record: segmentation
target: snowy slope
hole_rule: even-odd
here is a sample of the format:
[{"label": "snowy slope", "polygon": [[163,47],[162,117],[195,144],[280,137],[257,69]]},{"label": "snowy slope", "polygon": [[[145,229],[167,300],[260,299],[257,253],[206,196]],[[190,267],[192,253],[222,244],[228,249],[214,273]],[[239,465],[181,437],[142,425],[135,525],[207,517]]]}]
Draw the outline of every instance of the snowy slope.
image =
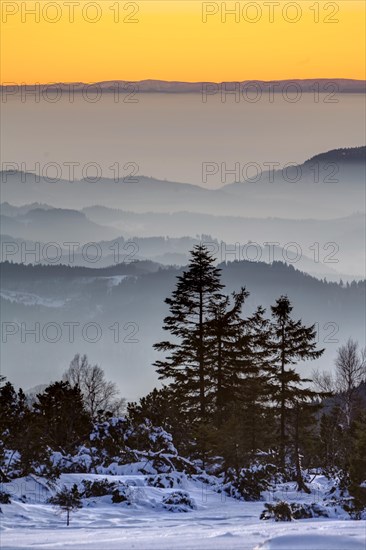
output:
[{"label": "snowy slope", "polygon": [[[1,505],[1,549],[31,549],[154,550],[239,550],[365,550],[365,522],[342,519],[334,513],[335,518],[323,518],[280,523],[258,520],[265,502],[243,502],[219,494],[198,480],[185,478],[180,489],[186,491],[195,502],[197,508],[185,513],[175,513],[165,510],[162,504],[163,497],[177,489],[164,489],[148,486],[144,474],[112,476],[88,474],[63,474],[57,482],[57,486],[79,484],[84,479],[107,479],[114,482],[127,484],[131,491],[131,503],[113,504],[109,495],[103,497],[84,499],[83,508],[72,515],[70,527],[66,527],[65,518],[57,514],[47,500],[57,488],[50,490],[44,479],[32,476],[15,480],[2,488],[12,494],[12,504]],[[293,484],[282,485],[274,495],[266,494],[267,500],[286,497],[288,501],[298,500],[309,503],[321,500],[324,487],[321,478],[312,484],[312,495],[300,495],[294,491]]]}]

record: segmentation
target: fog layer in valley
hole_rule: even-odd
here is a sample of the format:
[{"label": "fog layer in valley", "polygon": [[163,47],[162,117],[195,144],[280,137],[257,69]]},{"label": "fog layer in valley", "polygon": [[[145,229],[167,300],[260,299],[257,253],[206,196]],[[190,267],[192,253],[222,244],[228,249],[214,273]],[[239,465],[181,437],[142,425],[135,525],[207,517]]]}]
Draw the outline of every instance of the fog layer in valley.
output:
[{"label": "fog layer in valley", "polygon": [[223,269],[223,278],[229,293],[245,285],[251,294],[244,308],[245,315],[261,304],[267,308],[283,293],[294,302],[294,316],[317,325],[319,343],[327,349],[316,366],[332,370],[337,347],[351,336],[363,344],[365,324],[364,313],[365,285],[365,166],[364,95],[340,94],[335,103],[322,94],[316,103],[312,94],[305,93],[298,102],[287,102],[279,93],[272,104],[265,97],[257,103],[222,101],[216,96],[203,103],[200,94],[142,94],[136,103],[115,102],[112,94],[104,94],[98,103],[89,103],[76,94],[75,102],[20,101],[19,97],[9,97],[3,109],[4,141],[1,179],[2,355],[3,372],[17,384],[28,388],[59,378],[76,352],[87,353],[92,362],[99,362],[128,398],[142,396],[159,383],[152,363],[157,357],[151,346],[163,337],[161,326],[168,311],[163,299],[169,296],[194,244],[205,242]]}]

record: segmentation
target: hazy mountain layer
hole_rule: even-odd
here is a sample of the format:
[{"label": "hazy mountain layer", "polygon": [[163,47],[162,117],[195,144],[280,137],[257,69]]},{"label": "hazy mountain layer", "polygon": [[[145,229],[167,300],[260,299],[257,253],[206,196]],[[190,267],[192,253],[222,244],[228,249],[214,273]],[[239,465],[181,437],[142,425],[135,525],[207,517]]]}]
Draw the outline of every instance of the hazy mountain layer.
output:
[{"label": "hazy mountain layer", "polygon": [[139,176],[133,181],[121,179],[117,181],[102,178],[95,182],[80,180],[71,182],[60,180],[52,183],[31,173],[12,171],[0,173],[2,200],[15,205],[22,205],[36,201],[45,202],[59,208],[78,209],[97,204],[104,206],[139,212],[174,212],[181,210],[210,214],[249,217],[277,217],[294,219],[311,218],[333,218],[347,216],[364,209],[365,201],[365,163],[359,160],[365,153],[366,147],[331,151],[321,156],[320,160],[311,159],[301,165],[279,170],[274,168],[260,173],[260,177],[224,186],[217,190],[208,190],[200,186],[159,180]]},{"label": "hazy mountain layer", "polygon": [[[201,240],[212,244],[212,250],[219,261],[238,259],[260,260],[268,262],[279,260],[291,263],[299,269],[318,276],[365,276],[365,215],[361,214],[330,220],[263,218],[244,218],[185,212],[165,213],[134,213],[98,206],[86,208],[81,211],[56,209],[43,205],[43,211],[38,204],[18,207],[3,203],[0,211],[8,215],[1,216],[2,237],[1,259],[29,263],[60,263],[98,267],[133,259],[149,259],[165,264],[186,265],[190,249]],[[38,254],[31,254],[36,249]],[[85,243],[96,243],[89,246]]]},{"label": "hazy mountain layer", "polygon": [[[175,268],[160,268],[156,263],[122,264],[103,269],[74,268],[62,266],[37,267],[7,264],[1,264],[2,290],[2,371],[4,375],[10,375],[15,382],[29,387],[59,376],[77,351],[86,352],[92,361],[102,363],[110,377],[116,380],[127,397],[142,395],[157,383],[156,373],[151,365],[157,355],[152,349],[153,343],[163,338],[162,321],[168,311],[164,301],[173,289],[180,270]],[[365,295],[365,282],[354,283],[346,287],[320,281],[281,263],[268,264],[242,261],[222,265],[224,282],[230,292],[244,285],[251,293],[243,312],[249,313],[259,304],[269,307],[280,295],[287,294],[294,303],[296,316],[308,323],[317,323],[320,343],[326,347],[326,353],[318,362],[320,367],[331,369],[337,346],[351,335],[363,343],[365,329],[364,305]]]}]

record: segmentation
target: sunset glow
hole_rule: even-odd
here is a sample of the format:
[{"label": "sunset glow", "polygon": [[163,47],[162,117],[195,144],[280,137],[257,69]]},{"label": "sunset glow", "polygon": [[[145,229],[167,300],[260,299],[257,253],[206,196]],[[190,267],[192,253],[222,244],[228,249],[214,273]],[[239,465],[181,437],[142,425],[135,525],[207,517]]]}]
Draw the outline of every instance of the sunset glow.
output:
[{"label": "sunset glow", "polygon": [[203,81],[304,78],[365,78],[365,3],[361,1],[316,2],[304,0],[296,2],[202,2],[198,0],[169,1],[139,0],[135,2],[109,1],[92,2],[83,0],[78,2],[20,1],[2,1],[1,6],[1,82],[6,83],[24,83],[71,81],[133,80],[152,79],[191,81]]}]

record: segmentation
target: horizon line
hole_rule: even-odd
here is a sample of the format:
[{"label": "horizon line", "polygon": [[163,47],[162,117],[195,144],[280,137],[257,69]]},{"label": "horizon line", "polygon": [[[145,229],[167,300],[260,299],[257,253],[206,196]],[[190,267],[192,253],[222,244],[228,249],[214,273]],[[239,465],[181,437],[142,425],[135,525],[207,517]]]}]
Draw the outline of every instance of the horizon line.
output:
[{"label": "horizon line", "polygon": [[359,82],[366,82],[366,78],[325,77],[321,75],[320,77],[302,78],[298,77],[290,78],[283,78],[265,79],[257,78],[237,80],[196,80],[192,81],[186,80],[168,80],[156,78],[128,79],[115,78],[113,79],[97,80],[89,81],[65,80],[42,82],[22,82],[6,81],[0,82],[1,87],[16,85],[36,86],[43,85],[66,84],[98,84],[108,82],[161,82],[168,83],[191,84],[211,83],[212,84],[233,83],[256,82],[270,83],[273,82],[298,81],[327,80],[337,80]]}]

